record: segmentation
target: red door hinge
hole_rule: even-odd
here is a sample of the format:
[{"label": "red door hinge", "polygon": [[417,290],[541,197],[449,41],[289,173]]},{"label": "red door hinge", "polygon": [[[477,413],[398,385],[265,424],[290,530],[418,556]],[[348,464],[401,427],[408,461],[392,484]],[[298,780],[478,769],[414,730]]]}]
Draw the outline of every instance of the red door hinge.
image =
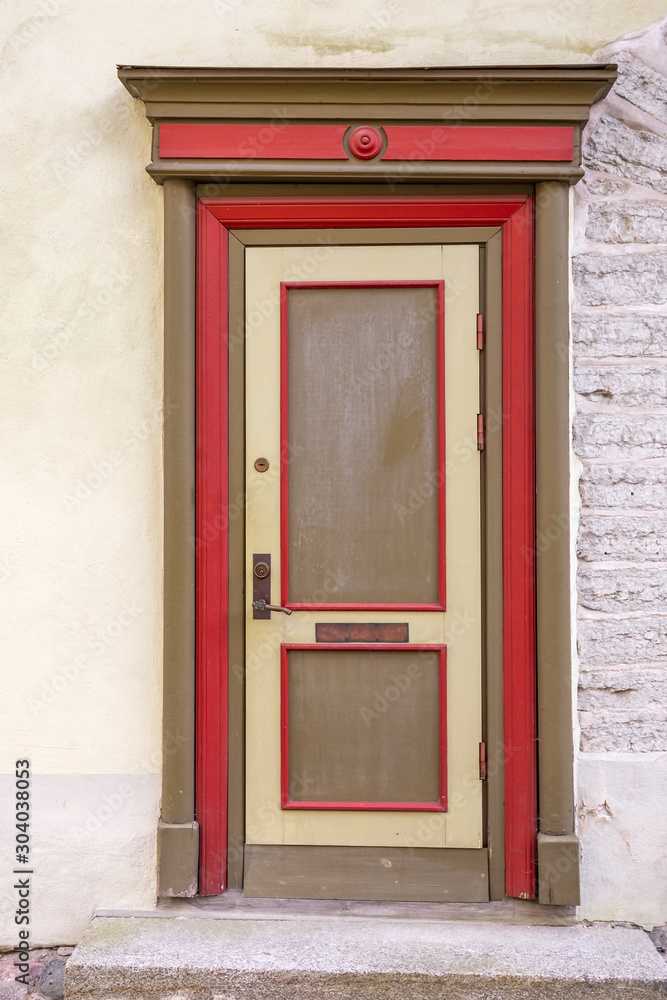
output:
[{"label": "red door hinge", "polygon": [[481,414],[477,414],[477,448],[479,451],[483,451],[485,446],[485,437],[484,416]]},{"label": "red door hinge", "polygon": [[479,745],[479,776],[480,780],[486,780],[487,776],[486,743],[482,741]]},{"label": "red door hinge", "polygon": [[477,314],[477,325],[476,329],[477,335],[477,350],[484,350],[484,329],[483,314]]}]

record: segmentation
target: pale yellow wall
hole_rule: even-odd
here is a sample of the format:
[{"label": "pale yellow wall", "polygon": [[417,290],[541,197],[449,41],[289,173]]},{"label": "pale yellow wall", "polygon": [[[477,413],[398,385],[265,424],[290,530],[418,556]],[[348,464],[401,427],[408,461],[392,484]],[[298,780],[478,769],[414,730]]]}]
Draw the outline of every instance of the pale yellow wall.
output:
[{"label": "pale yellow wall", "polygon": [[[8,772],[15,757],[29,757],[46,782],[39,831],[43,893],[34,932],[41,943],[74,941],[94,906],[150,906],[155,892],[154,831],[158,811],[160,755],[161,661],[161,298],[162,192],[145,174],[151,135],[141,104],[132,100],[116,78],[115,63],[174,65],[374,66],[589,62],[601,46],[662,16],[665,0],[608,0],[604,3],[459,0],[376,0],[5,0],[0,6],[0,176],[2,180],[0,251],[2,265],[0,403],[0,658],[3,684],[0,726],[0,771]],[[63,873],[74,870],[86,845],[85,887],[74,898],[63,891]],[[9,831],[3,828],[0,861],[11,870]],[[9,784],[0,803],[3,824],[10,815]]]}]

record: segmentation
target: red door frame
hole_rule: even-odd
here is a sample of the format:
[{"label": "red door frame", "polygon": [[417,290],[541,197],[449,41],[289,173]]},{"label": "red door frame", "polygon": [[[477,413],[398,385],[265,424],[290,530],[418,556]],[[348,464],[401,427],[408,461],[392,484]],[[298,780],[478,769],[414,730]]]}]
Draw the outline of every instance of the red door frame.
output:
[{"label": "red door frame", "polygon": [[503,571],[506,894],[513,897],[535,898],[537,807],[536,747],[536,649],[535,580],[531,562],[523,555],[534,548],[535,522],[534,285],[534,226],[532,196],[397,198],[373,197],[306,198],[203,198],[197,208],[197,582],[197,817],[200,827],[200,894],[219,894],[226,887],[227,715],[228,532],[227,293],[228,229],[361,228],[475,226],[502,226],[503,308]]}]

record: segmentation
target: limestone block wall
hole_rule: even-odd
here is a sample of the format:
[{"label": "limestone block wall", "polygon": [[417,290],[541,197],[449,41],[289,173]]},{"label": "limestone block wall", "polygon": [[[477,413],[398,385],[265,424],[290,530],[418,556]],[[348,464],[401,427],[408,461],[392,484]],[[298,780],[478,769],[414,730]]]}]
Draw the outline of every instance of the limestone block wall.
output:
[{"label": "limestone block wall", "polygon": [[667,517],[667,65],[666,21],[618,43],[602,54],[619,65],[619,78],[610,95],[595,107],[584,140],[586,176],[575,188],[573,249],[574,451],[580,466],[580,514],[577,547],[577,623],[579,666],[579,821],[583,847],[583,916],[661,923],[667,920]]}]

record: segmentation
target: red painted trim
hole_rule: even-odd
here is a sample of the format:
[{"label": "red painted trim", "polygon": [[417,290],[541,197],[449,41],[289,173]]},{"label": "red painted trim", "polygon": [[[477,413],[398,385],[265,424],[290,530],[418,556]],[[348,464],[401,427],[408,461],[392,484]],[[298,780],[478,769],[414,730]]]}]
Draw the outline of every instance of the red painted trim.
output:
[{"label": "red painted trim", "polygon": [[[574,148],[574,129],[570,126],[391,126],[384,128],[389,143],[382,160],[416,162],[427,161],[546,161],[563,162],[572,160]],[[287,159],[344,160],[348,158],[342,141],[348,126],[328,125],[288,125],[278,119],[268,124],[182,123],[162,123],[159,133],[159,156],[165,158],[194,159]],[[381,142],[370,155],[375,156],[381,146]],[[366,128],[369,135],[378,131]],[[364,130],[356,129],[354,135]]]},{"label": "red painted trim", "polygon": [[333,603],[321,604],[315,604],[291,602],[287,606],[291,609],[301,611],[317,610],[322,611],[326,610],[337,611],[355,610],[394,611],[445,611],[444,605],[438,604],[412,604],[408,603],[402,604],[394,603],[390,604],[384,603],[369,604],[365,603],[351,603],[337,604]]},{"label": "red painted trim", "polygon": [[289,325],[288,298],[289,285],[281,281],[280,290],[280,469],[280,507],[281,577],[281,605],[286,606],[289,583],[289,380],[289,350],[288,329]]},{"label": "red painted trim", "polygon": [[[503,476],[503,513],[504,551],[510,560],[504,572],[505,739],[507,748],[506,779],[507,894],[535,898],[536,771],[535,766],[535,586],[528,562],[521,569],[520,546],[526,538],[532,547],[534,536],[534,447],[532,395],[533,307],[533,256],[532,201],[525,196],[446,198],[336,198],[202,199],[199,220],[208,229],[213,218],[233,228],[292,228],[503,225],[503,314],[504,318],[503,443],[506,458]],[[217,865],[224,852],[224,822],[216,818],[224,804],[219,791],[223,785],[201,777],[204,766],[219,767],[220,748],[226,745],[226,705],[207,714],[200,687],[198,699],[198,817],[202,827],[202,871],[207,863]],[[208,321],[215,331],[221,329],[213,306],[202,318],[201,310],[225,291],[220,284],[224,229],[221,225],[219,240],[205,239],[206,257],[199,253],[199,328],[202,338]],[[211,423],[210,431],[200,431],[214,440],[217,433],[214,423],[226,426],[226,400],[222,397],[205,408],[205,419]],[[214,674],[220,667],[209,659],[197,669],[202,679],[208,667]],[[215,615],[198,619],[199,629],[215,628]],[[214,366],[216,337],[213,333],[205,341],[212,349]],[[204,895],[213,892],[202,879],[200,890]],[[199,365],[200,392],[206,366]],[[198,658],[206,644],[198,641]],[[204,592],[200,582],[199,609]],[[222,305],[216,310],[224,316]]]},{"label": "red painted trim", "polygon": [[[281,808],[287,810],[401,811],[438,812],[447,811],[447,701],[446,646],[441,644],[346,643],[340,644],[317,643],[313,644],[281,644]],[[296,801],[289,799],[289,651],[320,651],[348,652],[352,651],[405,652],[439,652],[439,801],[430,803],[416,802],[382,802]]]},{"label": "red painted trim", "polygon": [[405,280],[367,280],[355,281],[351,280],[341,281],[297,282],[292,281],[281,283],[287,290],[294,289],[304,289],[353,288],[409,287],[444,287],[444,282],[438,279],[428,280],[430,279],[418,280],[407,279]]},{"label": "red painted trim", "polygon": [[506,847],[506,886],[508,895],[533,898],[535,894],[537,811],[536,730],[536,642],[534,563],[524,555],[533,551],[535,535],[534,280],[533,199],[509,219],[503,230],[503,503],[504,629],[504,691]]},{"label": "red painted trim", "polygon": [[[281,478],[280,494],[281,540],[281,605],[297,610],[446,610],[446,522],[445,499],[445,459],[446,437],[445,433],[444,308],[445,299],[444,280],[365,280],[357,281],[281,282],[280,290],[281,328],[280,362]],[[437,404],[438,520],[439,577],[438,581],[439,603],[400,603],[388,604],[384,602],[364,603],[305,602],[295,603],[289,600],[289,340],[289,321],[288,292],[293,289],[367,288],[391,288],[396,287],[433,287],[437,289],[436,335],[437,339]]]},{"label": "red painted trim", "polygon": [[504,224],[526,201],[526,195],[489,197],[475,196],[461,198],[454,196],[420,198],[350,197],[336,197],[321,199],[315,197],[251,199],[247,198],[202,198],[208,210],[226,226],[236,229],[271,228],[278,229],[344,227],[350,228],[431,227],[463,225],[491,226]]},{"label": "red painted trim", "polygon": [[400,160],[409,162],[438,161],[571,161],[574,153],[574,131],[572,127],[551,126],[389,126],[385,129],[388,140],[387,150],[382,160],[387,161]]},{"label": "red painted trim", "polygon": [[164,158],[277,159],[307,159],[344,160],[348,158],[343,145],[343,138],[348,126],[322,125],[287,125],[278,120],[266,125],[203,123],[165,123],[160,126],[159,141],[159,155]]},{"label": "red painted trim", "polygon": [[281,787],[281,809],[285,809],[289,799],[289,657],[289,646],[282,643],[280,653],[280,688],[281,692],[280,713],[280,765]]},{"label": "red painted trim", "polygon": [[197,218],[197,303],[196,352],[197,375],[196,498],[196,600],[197,612],[196,669],[196,814],[200,827],[199,892],[204,895],[221,893],[226,887],[227,823],[227,763],[228,747],[227,724],[228,664],[228,538],[226,513],[228,509],[227,328],[226,292],[227,284],[227,233],[200,203]]},{"label": "red painted trim", "polygon": [[439,604],[446,610],[447,592],[446,551],[446,433],[445,376],[445,286],[444,281],[438,281],[436,330],[437,342],[436,357],[437,371],[436,406],[438,422],[437,433],[437,452],[438,474],[437,481],[438,499],[438,561],[439,567],[438,588]]}]

